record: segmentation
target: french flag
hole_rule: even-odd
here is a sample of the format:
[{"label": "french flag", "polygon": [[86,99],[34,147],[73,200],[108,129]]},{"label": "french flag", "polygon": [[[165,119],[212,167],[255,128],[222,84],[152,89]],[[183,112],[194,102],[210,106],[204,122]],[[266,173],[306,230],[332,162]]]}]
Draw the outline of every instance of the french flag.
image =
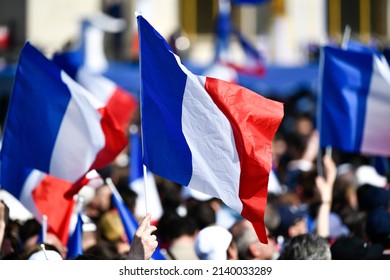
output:
[{"label": "french flag", "polygon": [[13,161],[6,160],[2,160],[1,169],[1,187],[7,191],[20,201],[23,206],[32,213],[35,218],[41,223],[43,222],[43,215],[47,216],[47,231],[56,235],[65,247],[69,237],[69,226],[75,203],[74,199],[68,199],[64,197],[65,194],[71,186],[71,183],[48,175],[38,170],[26,168],[22,167]]},{"label": "french flag", "polygon": [[[111,163],[126,146],[128,141],[123,131],[115,121],[106,107],[98,99],[72,79],[61,69],[30,44],[26,43],[20,55],[6,122],[1,155],[2,161],[15,161],[21,166],[37,169],[52,176],[74,183],[79,182],[88,171],[101,168]],[[82,187],[77,185],[67,196],[72,196]]]},{"label": "french flag", "polygon": [[141,15],[137,16],[140,36],[141,93],[142,137],[144,150],[143,157],[144,164],[155,174],[220,199],[228,206],[239,213],[253,224],[259,239],[263,243],[267,243],[267,237],[264,225],[264,213],[267,201],[267,188],[272,157],[271,143],[283,117],[283,104],[263,97],[258,94],[238,85],[217,79],[194,75],[181,64],[180,60],[171,50],[167,42]]},{"label": "french flag", "polygon": [[323,48],[321,65],[319,109],[319,126],[321,147],[330,146],[346,152],[370,155],[390,156],[390,123],[388,119],[390,107],[390,70],[385,58],[372,51],[343,50],[339,48],[327,46]]}]

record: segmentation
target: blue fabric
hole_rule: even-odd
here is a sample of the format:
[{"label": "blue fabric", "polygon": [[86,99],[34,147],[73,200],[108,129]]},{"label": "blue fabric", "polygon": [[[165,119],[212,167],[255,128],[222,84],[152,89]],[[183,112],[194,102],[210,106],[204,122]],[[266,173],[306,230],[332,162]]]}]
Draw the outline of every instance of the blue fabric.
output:
[{"label": "blue fabric", "polygon": [[[20,165],[28,167],[33,167],[47,173],[49,173],[52,152],[62,120],[67,108],[71,95],[66,85],[62,82],[60,74],[61,70],[53,63],[45,58],[38,50],[28,43],[26,43],[20,55],[7,117],[4,134],[3,145],[1,153],[1,157],[7,156],[18,161]],[[29,149],[32,145],[36,149]]]},{"label": "blue fabric", "polygon": [[373,66],[372,53],[351,51],[347,51],[340,49],[326,46],[323,50],[323,67],[322,74],[321,93],[319,106],[320,134],[320,141],[321,147],[331,146],[349,152],[359,152],[361,146],[363,135],[367,98],[369,91]]},{"label": "blue fabric", "polygon": [[67,252],[67,259],[74,258],[78,256],[83,254],[82,241],[82,236],[83,230],[82,232],[83,221],[81,215],[81,213],[78,213],[76,226],[72,234],[70,235],[67,246],[68,251]]},{"label": "blue fabric", "polygon": [[153,173],[176,182],[183,185],[188,185],[192,175],[192,167],[191,152],[187,144],[183,134],[181,121],[183,97],[187,76],[180,68],[166,41],[143,17],[137,16],[138,20],[140,43],[141,87],[141,102],[143,145],[144,149],[143,162],[149,169]]}]

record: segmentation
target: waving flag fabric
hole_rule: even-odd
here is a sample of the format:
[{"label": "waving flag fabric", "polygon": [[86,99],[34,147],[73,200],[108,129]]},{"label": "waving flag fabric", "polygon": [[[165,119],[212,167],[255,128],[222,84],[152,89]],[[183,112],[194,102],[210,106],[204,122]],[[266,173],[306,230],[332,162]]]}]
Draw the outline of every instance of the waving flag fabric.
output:
[{"label": "waving flag fabric", "polygon": [[111,163],[127,144],[126,137],[103,104],[96,99],[93,95],[74,81],[63,71],[27,42],[20,55],[18,66],[6,121],[1,155],[2,161],[14,161],[21,166],[37,169],[58,178],[74,183],[81,179],[89,170],[101,168]]},{"label": "waving flag fabric", "polygon": [[73,214],[71,218],[75,220],[72,226],[70,227],[69,238],[67,245],[67,259],[71,259],[83,254],[82,237],[83,235],[83,223],[81,211],[82,211],[82,201],[78,201],[76,210]]},{"label": "waving flag fabric", "polygon": [[45,214],[48,219],[48,231],[54,233],[61,241],[65,247],[69,236],[69,226],[70,220],[75,204],[73,199],[67,199],[63,196],[71,186],[71,183],[48,175],[40,171],[21,167],[13,161],[3,160],[1,167],[1,187],[18,199],[26,209],[30,211],[37,220],[42,223],[42,218]]},{"label": "waving flag fabric", "polygon": [[386,156],[390,156],[390,124],[387,120],[390,108],[390,69],[384,57],[378,56],[375,52],[350,50],[344,50],[332,47],[324,47],[323,54],[319,114],[320,143],[322,147],[330,146],[347,152]]},{"label": "waving flag fabric", "polygon": [[177,56],[172,53],[166,41],[142,16],[138,16],[141,58],[141,76],[142,130],[144,153],[143,157],[144,163],[153,173],[199,191],[221,199],[227,205],[252,222],[261,242],[268,243],[264,225],[264,214],[267,198],[267,187],[272,158],[271,142],[283,116],[283,104],[265,98],[256,93],[235,84],[212,78],[194,75],[183,66]]},{"label": "waving flag fabric", "polygon": [[77,76],[77,82],[78,82],[100,100],[111,113],[115,120],[123,130],[123,131],[127,131],[133,116],[138,106],[138,100],[128,92],[114,83],[114,82],[108,79],[101,75],[95,74],[90,73],[87,69],[79,69]]}]

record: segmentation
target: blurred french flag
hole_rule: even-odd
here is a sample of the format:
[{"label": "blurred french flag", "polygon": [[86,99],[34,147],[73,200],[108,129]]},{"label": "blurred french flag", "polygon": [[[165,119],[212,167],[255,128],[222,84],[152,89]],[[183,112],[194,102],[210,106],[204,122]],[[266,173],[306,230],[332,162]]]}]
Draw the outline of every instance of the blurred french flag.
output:
[{"label": "blurred french flag", "polygon": [[385,58],[374,51],[370,51],[366,48],[347,50],[328,46],[323,48],[321,65],[319,109],[318,113],[321,148],[329,146],[348,152],[370,155],[390,156],[390,122],[387,121],[390,109],[390,71],[389,66]]},{"label": "blurred french flag", "polygon": [[283,117],[283,104],[263,97],[258,94],[238,85],[217,79],[195,75],[182,65],[179,58],[171,50],[167,42],[142,16],[137,15],[140,40],[141,87],[141,108],[142,138],[144,150],[143,157],[144,164],[155,174],[220,199],[228,206],[253,223],[260,242],[267,243],[267,237],[264,225],[264,213],[267,201],[267,188],[271,166],[272,154],[271,143]]},{"label": "blurred french flag", "polygon": [[84,253],[83,246],[83,226],[82,211],[83,201],[80,197],[76,197],[76,208],[72,215],[71,220],[71,224],[69,230],[69,238],[67,244],[67,259],[72,259],[76,258]]},{"label": "blurred french flag", "polygon": [[65,194],[71,186],[71,183],[46,174],[38,170],[22,167],[13,161],[6,160],[2,160],[1,165],[1,188],[9,192],[14,197],[19,200],[24,207],[31,212],[36,219],[42,224],[44,215],[47,217],[47,231],[56,235],[65,247],[69,237],[69,226],[75,203],[72,198],[68,199],[64,197]]},{"label": "blurred french flag", "polygon": [[104,167],[111,163],[126,146],[128,142],[125,135],[102,102],[68,76],[68,75],[27,41],[20,55],[6,122],[1,153],[1,161],[13,161],[20,166],[36,169],[55,177],[68,181],[75,184],[67,195],[71,197],[82,187],[77,184],[90,170]]}]

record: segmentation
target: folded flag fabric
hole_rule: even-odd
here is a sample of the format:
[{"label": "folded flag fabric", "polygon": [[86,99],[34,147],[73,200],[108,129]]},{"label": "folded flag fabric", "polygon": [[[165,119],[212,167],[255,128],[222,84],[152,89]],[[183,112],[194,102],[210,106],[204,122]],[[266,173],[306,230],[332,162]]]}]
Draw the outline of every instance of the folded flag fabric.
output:
[{"label": "folded flag fabric", "polygon": [[64,195],[72,185],[71,183],[48,175],[40,171],[22,167],[13,161],[3,160],[1,167],[1,188],[5,190],[18,199],[23,206],[32,213],[37,220],[42,223],[44,214],[47,216],[47,231],[56,235],[65,247],[67,244],[69,233],[69,225],[75,203],[73,199],[66,199]]},{"label": "folded flag fabric", "polygon": [[375,52],[348,50],[328,46],[323,48],[320,82],[319,117],[320,147],[330,146],[346,152],[386,156],[390,156],[390,124],[387,120],[390,108],[390,72],[388,64],[384,57],[378,56]]},{"label": "folded flag fabric", "polygon": [[143,161],[152,173],[220,199],[228,206],[252,222],[261,242],[268,243],[264,225],[264,215],[267,199],[267,188],[272,156],[271,143],[283,116],[283,104],[265,98],[256,93],[232,83],[212,78],[194,75],[181,64],[180,60],[171,50],[167,42],[140,14],[138,18],[140,42],[142,136],[144,150]]},{"label": "folded flag fabric", "polygon": [[86,69],[80,69],[78,72],[76,81],[97,97],[111,113],[112,116],[121,128],[126,132],[138,107],[138,102],[136,98],[128,92],[109,79],[101,75],[91,73]]},{"label": "folded flag fabric", "polygon": [[[77,57],[78,52],[65,52],[54,54],[53,59],[52,59],[59,67],[63,69],[76,81],[90,92],[105,105],[105,106],[111,113],[113,117],[124,131],[127,131],[129,125],[135,112],[138,107],[138,101],[136,97],[121,87],[111,80],[99,73],[94,73],[92,69],[84,67],[82,63],[77,61]],[[79,60],[83,60],[80,57]]]},{"label": "folded flag fabric", "polygon": [[81,179],[88,171],[104,167],[111,163],[115,158],[127,145],[127,139],[123,131],[117,124],[106,107],[89,92],[73,80],[62,70],[29,43],[26,43],[20,55],[5,127],[1,156],[2,160],[14,161],[21,166],[37,169],[52,176],[74,183]]}]

